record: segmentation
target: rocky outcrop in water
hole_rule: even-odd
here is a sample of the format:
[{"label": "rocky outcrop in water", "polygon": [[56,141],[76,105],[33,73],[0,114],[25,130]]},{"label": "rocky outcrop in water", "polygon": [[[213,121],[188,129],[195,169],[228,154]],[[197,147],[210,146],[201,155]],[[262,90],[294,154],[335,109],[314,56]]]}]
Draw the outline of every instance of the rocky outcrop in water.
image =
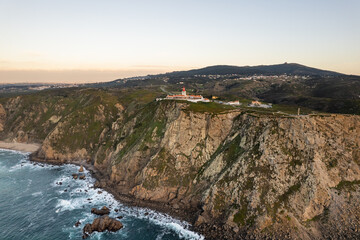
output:
[{"label": "rocky outcrop in water", "polygon": [[100,209],[93,208],[91,209],[91,213],[98,215],[106,215],[110,213],[110,210],[105,206]]},{"label": "rocky outcrop in water", "polygon": [[98,232],[102,232],[106,231],[115,232],[123,228],[123,226],[121,222],[113,218],[111,218],[108,216],[104,216],[97,218],[91,223],[93,224],[86,224],[83,229],[83,239],[87,238],[90,234],[96,231]]}]

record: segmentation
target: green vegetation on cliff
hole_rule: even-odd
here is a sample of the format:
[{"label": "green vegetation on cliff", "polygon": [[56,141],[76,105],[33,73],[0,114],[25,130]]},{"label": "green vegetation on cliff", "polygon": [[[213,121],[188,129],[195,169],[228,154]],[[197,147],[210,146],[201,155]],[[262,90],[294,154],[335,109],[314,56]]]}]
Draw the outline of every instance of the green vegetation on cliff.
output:
[{"label": "green vegetation on cliff", "polygon": [[[32,156],[42,159],[78,163],[86,159],[102,177],[101,183],[116,190],[120,194],[141,201],[150,201],[169,208],[173,206],[176,212],[185,211],[192,215],[190,220],[202,226],[218,224],[220,230],[229,229],[251,231],[259,226],[272,230],[279,226],[288,231],[288,227],[295,223],[300,233],[305,231],[301,228],[310,226],[319,231],[330,228],[326,225],[321,225],[318,229],[316,224],[326,224],[339,213],[337,206],[352,208],[347,217],[356,216],[356,210],[347,199],[358,200],[359,188],[359,133],[359,116],[337,115],[288,116],[272,113],[280,108],[270,110],[254,109],[244,106],[240,108],[212,103],[192,103],[181,101],[155,101],[154,98],[164,93],[151,89],[68,89],[63,91],[44,91],[40,93],[1,100],[2,106],[0,117],[2,139],[34,142],[43,142],[41,149]],[[327,187],[342,179],[335,188]],[[326,214],[332,217],[317,219]],[[306,234],[312,234],[309,229]]]},{"label": "green vegetation on cliff", "polygon": [[195,103],[190,102],[187,108],[188,111],[204,113],[205,112],[212,113],[217,114],[215,113],[220,113],[226,111],[235,109],[234,108],[234,107],[227,105],[220,104],[212,102],[207,103],[203,102]]}]

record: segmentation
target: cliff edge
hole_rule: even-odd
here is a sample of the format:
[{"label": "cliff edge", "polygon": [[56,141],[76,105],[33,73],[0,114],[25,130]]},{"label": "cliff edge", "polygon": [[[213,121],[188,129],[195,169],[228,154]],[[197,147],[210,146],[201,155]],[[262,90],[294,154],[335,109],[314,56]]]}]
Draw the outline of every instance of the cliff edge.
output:
[{"label": "cliff edge", "polygon": [[267,238],[316,239],[339,238],[360,238],[360,232],[360,184],[360,116],[328,114],[324,115],[284,116],[252,112],[229,108],[218,108],[204,104],[195,106],[186,102],[164,101],[139,104],[124,101],[104,91],[83,90],[78,93],[70,93],[66,96],[58,96],[42,102],[42,96],[23,96],[9,99],[0,106],[0,138],[22,142],[38,142],[42,144],[39,150],[32,155],[32,159],[60,163],[76,163],[85,162],[101,176],[100,185],[110,189],[117,194],[139,202],[158,204],[178,215],[182,215],[209,239]]}]

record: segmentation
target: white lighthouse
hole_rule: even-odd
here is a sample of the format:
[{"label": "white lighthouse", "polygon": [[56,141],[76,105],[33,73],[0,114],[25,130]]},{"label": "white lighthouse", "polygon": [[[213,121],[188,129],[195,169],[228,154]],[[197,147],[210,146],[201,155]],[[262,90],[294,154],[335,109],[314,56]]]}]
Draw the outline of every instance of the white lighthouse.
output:
[{"label": "white lighthouse", "polygon": [[184,86],[182,90],[182,95],[185,96],[186,96],[186,91]]}]

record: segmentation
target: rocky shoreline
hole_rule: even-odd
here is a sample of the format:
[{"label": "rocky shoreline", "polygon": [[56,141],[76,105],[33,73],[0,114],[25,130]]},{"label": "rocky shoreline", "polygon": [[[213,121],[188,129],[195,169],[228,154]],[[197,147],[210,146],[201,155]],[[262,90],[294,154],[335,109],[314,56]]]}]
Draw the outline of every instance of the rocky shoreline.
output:
[{"label": "rocky shoreline", "polygon": [[[201,234],[208,240],[229,239],[276,239],[273,235],[267,236],[261,233],[257,234],[245,228],[239,230],[236,234],[233,229],[228,226],[224,225],[220,222],[215,222],[211,224],[207,223],[195,224],[201,214],[201,209],[183,209],[178,205],[174,207],[172,205],[143,199],[139,199],[132,196],[120,193],[114,190],[114,186],[109,185],[107,181],[108,177],[95,168],[94,165],[90,164],[85,160],[68,160],[59,162],[59,160],[53,159],[45,159],[36,157],[36,151],[33,151],[29,156],[29,161],[36,163],[41,163],[55,165],[73,164],[74,165],[85,168],[89,171],[91,175],[96,181],[94,187],[103,189],[113,195],[115,199],[126,205],[136,207],[147,208],[170,215],[171,216],[187,222],[191,224],[190,230]],[[290,235],[287,235],[286,232],[278,232],[274,234],[285,239],[291,239]],[[85,232],[90,229],[88,225],[84,233],[84,239],[89,235]]]},{"label": "rocky shoreline", "polygon": [[114,188],[107,183],[107,177],[99,171],[91,164],[84,160],[79,160],[73,161],[69,160],[61,162],[55,159],[45,159],[37,157],[34,153],[38,150],[41,144],[35,143],[23,143],[13,142],[11,143],[0,141],[0,148],[30,153],[29,160],[36,163],[43,163],[55,165],[72,164],[76,165],[80,167],[85,167],[90,172],[92,177],[96,179],[96,187],[101,188],[110,193],[115,197],[115,199],[126,205],[131,206],[151,209],[160,212],[165,213],[171,216],[190,223],[191,225],[191,230],[202,234],[205,238],[210,240],[214,239],[236,239],[239,237],[246,240],[247,232],[245,229],[236,234],[231,228],[224,226],[220,226],[222,223],[205,224],[195,225],[196,221],[201,213],[201,209],[182,209],[179,205],[175,206],[170,205],[148,200],[135,198],[136,197],[125,194],[122,194],[114,190]]},{"label": "rocky shoreline", "polygon": [[[195,222],[199,214],[199,211],[192,211],[188,209],[175,208],[169,204],[165,205],[161,203],[153,201],[138,199],[132,196],[127,195],[116,192],[113,188],[106,183],[106,178],[100,171],[96,170],[94,166],[90,164],[85,161],[72,161],[60,162],[56,160],[52,159],[42,159],[30,154],[29,159],[33,162],[39,163],[43,163],[55,165],[72,164],[76,165],[80,167],[82,166],[90,172],[92,177],[96,179],[95,187],[99,187],[112,194],[115,199],[126,205],[131,206],[143,208],[147,208],[170,215],[171,216],[190,223],[192,227],[190,230],[197,232],[203,235],[207,239],[218,239],[224,234],[223,230],[219,231],[220,229],[216,231],[213,227],[209,225],[207,226],[203,225],[200,227],[194,225]],[[228,228],[229,233],[230,235],[230,231]]]},{"label": "rocky shoreline", "polygon": [[[106,182],[107,178],[99,171],[95,169],[95,167],[84,160],[80,161],[70,161],[60,162],[55,159],[44,159],[36,157],[33,153],[37,151],[41,145],[36,143],[19,143],[15,142],[11,143],[0,141],[0,148],[25,152],[30,152],[29,160],[32,162],[50,164],[55,165],[72,164],[85,167],[91,174],[91,176],[97,180],[97,187],[101,188],[110,193],[115,197],[115,199],[129,206],[132,206],[151,209],[160,212],[164,213],[190,223],[192,227],[190,230],[197,232],[205,236],[206,239],[218,239],[227,236],[226,239],[231,239],[235,236],[235,233],[231,228],[217,227],[217,223],[211,224],[207,224],[195,225],[196,220],[201,213],[200,209],[181,209],[178,205],[174,207],[169,204],[165,204],[153,201],[142,199],[138,199],[132,196],[117,192],[110,186]],[[243,237],[247,235],[245,230],[243,234],[236,234]]]}]

